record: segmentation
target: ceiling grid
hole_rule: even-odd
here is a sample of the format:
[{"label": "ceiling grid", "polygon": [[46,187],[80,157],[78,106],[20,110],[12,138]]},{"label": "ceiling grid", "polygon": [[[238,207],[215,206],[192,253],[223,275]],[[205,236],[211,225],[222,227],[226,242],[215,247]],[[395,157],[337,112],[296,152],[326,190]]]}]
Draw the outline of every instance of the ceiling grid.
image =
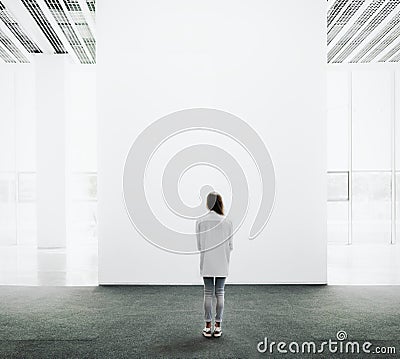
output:
[{"label": "ceiling grid", "polygon": [[0,19],[20,42],[28,52],[33,53],[42,53],[42,50],[38,46],[26,33],[21,27],[15,18],[11,13],[4,5],[0,0]]},{"label": "ceiling grid", "polygon": [[11,40],[0,28],[0,43],[21,63],[28,63],[29,61],[26,57],[21,51]]},{"label": "ceiling grid", "polygon": [[[96,0],[0,0],[0,59],[7,63],[27,63],[33,58],[43,53],[62,54],[69,54],[75,62],[83,64],[96,64],[96,35],[95,26]],[[389,63],[400,62],[400,0],[332,0],[326,1],[327,5],[327,62],[332,64],[349,63]],[[14,6],[18,2],[21,6]]]},{"label": "ceiling grid", "polygon": [[82,64],[89,64],[94,62],[86,53],[86,51],[83,46],[72,25],[62,6],[58,0],[44,0],[54,18],[69,42],[76,55]]},{"label": "ceiling grid", "polygon": [[[327,41],[328,48],[327,59],[327,63],[348,63],[399,62],[400,54],[400,0],[355,0],[349,1],[335,0],[328,10],[327,15],[328,32]],[[385,55],[381,56],[384,51],[387,51]]]},{"label": "ceiling grid", "polygon": [[16,63],[16,61],[0,44],[0,58],[6,63]]},{"label": "ceiling grid", "polygon": [[63,54],[67,53],[65,47],[60,39],[52,27],[49,21],[44,14],[42,10],[36,0],[21,0],[24,5],[35,21],[43,33],[54,49],[56,54]]}]

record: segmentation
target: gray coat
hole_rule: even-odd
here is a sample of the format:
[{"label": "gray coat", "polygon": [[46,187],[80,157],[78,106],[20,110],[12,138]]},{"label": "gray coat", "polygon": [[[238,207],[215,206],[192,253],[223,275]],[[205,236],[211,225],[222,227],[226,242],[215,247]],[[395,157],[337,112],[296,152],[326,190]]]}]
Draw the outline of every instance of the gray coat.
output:
[{"label": "gray coat", "polygon": [[233,249],[233,229],[231,221],[224,216],[220,215],[213,211],[210,212],[196,221],[197,247],[200,252],[200,276],[224,277],[228,276],[229,270],[230,253]]}]

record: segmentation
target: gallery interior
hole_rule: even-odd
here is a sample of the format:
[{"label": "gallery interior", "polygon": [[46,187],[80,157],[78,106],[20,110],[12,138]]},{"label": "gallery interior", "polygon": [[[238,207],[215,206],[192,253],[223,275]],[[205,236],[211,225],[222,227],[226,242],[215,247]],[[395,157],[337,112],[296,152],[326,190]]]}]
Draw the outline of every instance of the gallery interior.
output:
[{"label": "gallery interior", "polygon": [[[0,358],[156,357],[258,357],[257,344],[267,336],[276,341],[328,340],[342,330],[352,339],[372,341],[375,347],[400,349],[400,79],[400,0],[236,1],[128,0],[0,0],[0,297]],[[149,205],[157,218],[180,231],[190,231],[193,225],[171,217],[159,188],[166,163],[178,149],[198,143],[217,144],[235,158],[247,176],[249,191],[249,210],[236,235],[226,289],[224,335],[218,340],[202,338],[203,283],[198,271],[198,256],[160,250],[156,242],[146,241],[128,208],[123,183],[131,148],[149,125],[169,114],[194,108],[217,109],[238,117],[256,131],[265,144],[274,166],[274,205],[261,233],[253,240],[248,239],[262,196],[257,171],[263,164],[254,164],[255,155],[230,134],[231,128],[213,132],[179,130],[162,140],[165,150],[154,149],[154,173],[144,176]],[[198,167],[188,167],[179,178],[181,199],[191,207],[199,205],[199,191],[207,177],[228,197],[229,180],[211,164],[201,173]]]}]

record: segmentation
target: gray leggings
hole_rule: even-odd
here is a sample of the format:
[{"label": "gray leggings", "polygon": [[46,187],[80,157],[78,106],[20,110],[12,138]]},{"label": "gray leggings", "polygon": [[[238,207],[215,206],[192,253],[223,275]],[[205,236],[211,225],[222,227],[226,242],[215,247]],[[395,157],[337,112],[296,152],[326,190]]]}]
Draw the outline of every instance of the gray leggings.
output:
[{"label": "gray leggings", "polygon": [[[203,277],[204,283],[204,309],[205,315],[204,317],[206,322],[210,322],[212,319],[212,301],[214,292],[217,300],[216,307],[216,311],[215,322],[222,322],[222,319],[224,307],[224,289],[226,277],[208,277]],[[214,283],[214,278],[215,278],[215,286]]]}]

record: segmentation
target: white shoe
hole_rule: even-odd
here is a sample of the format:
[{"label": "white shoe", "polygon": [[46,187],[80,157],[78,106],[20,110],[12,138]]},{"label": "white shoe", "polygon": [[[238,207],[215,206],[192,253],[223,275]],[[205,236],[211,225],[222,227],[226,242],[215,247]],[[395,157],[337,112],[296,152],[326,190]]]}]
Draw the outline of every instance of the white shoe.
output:
[{"label": "white shoe", "polygon": [[209,328],[205,327],[202,332],[202,333],[204,337],[208,337],[208,338],[212,336],[211,329],[212,328]]},{"label": "white shoe", "polygon": [[222,330],[220,326],[219,327],[215,326],[214,329],[213,336],[216,337],[220,337],[222,334]]}]

